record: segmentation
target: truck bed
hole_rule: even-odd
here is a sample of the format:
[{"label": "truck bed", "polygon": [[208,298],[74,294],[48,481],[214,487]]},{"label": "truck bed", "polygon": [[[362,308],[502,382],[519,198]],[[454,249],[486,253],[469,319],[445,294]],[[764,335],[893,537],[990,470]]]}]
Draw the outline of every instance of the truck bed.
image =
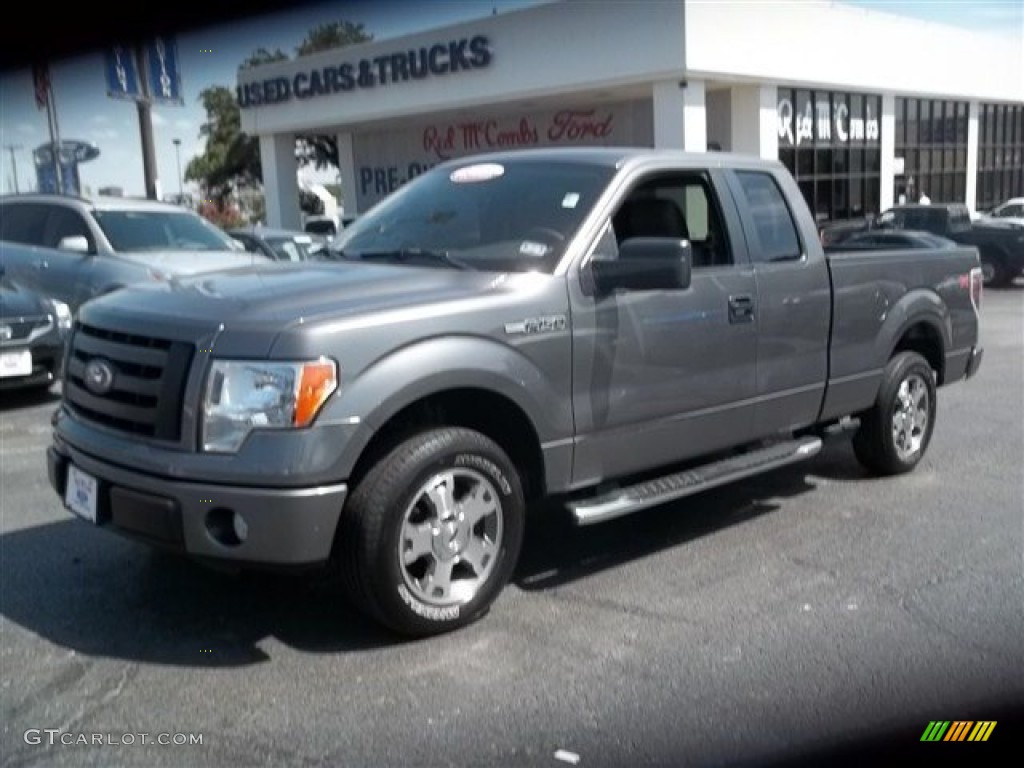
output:
[{"label": "truck bed", "polygon": [[931,360],[941,383],[944,379],[962,376],[978,331],[978,318],[970,296],[970,271],[979,266],[978,251],[971,246],[946,249],[850,250],[829,249],[826,254],[834,297],[829,350],[829,383],[822,414],[823,419],[833,418],[869,407],[875,397],[882,371],[893,349],[908,327],[907,316],[924,309],[927,326],[920,330],[923,343],[940,343],[938,359]]}]

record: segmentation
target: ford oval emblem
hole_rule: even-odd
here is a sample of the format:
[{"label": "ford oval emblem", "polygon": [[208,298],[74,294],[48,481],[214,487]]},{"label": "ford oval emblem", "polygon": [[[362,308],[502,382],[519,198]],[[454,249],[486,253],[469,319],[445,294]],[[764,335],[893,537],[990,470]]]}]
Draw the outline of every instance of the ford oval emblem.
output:
[{"label": "ford oval emblem", "polygon": [[94,358],[87,363],[84,373],[84,382],[87,389],[97,395],[104,395],[112,389],[114,381],[115,371],[111,363],[103,358]]}]

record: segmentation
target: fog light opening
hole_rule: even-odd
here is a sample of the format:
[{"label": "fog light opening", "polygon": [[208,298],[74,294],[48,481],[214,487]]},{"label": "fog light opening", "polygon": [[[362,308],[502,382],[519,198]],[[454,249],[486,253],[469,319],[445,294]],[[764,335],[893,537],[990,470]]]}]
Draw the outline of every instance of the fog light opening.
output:
[{"label": "fog light opening", "polygon": [[248,526],[243,517],[240,513],[234,512],[232,516],[232,521],[233,531],[239,543],[243,543],[247,539],[248,531]]},{"label": "fog light opening", "polygon": [[211,537],[220,544],[226,547],[238,547],[246,540],[248,533],[248,525],[240,514],[228,508],[216,508],[207,512],[206,521],[206,527]]}]

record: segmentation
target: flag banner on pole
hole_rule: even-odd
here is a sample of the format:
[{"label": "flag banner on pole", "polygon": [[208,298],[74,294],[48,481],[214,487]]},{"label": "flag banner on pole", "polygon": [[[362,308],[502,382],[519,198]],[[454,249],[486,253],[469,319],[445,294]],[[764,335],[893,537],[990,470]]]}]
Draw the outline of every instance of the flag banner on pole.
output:
[{"label": "flag banner on pole", "polygon": [[35,63],[32,68],[35,99],[38,109],[45,109],[48,103],[50,84],[50,79],[48,65],[44,63]]}]

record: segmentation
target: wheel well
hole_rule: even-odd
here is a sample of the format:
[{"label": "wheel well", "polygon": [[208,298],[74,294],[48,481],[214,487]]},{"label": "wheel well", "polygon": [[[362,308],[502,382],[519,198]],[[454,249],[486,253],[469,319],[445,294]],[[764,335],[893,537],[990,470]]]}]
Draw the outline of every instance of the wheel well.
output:
[{"label": "wheel well", "polygon": [[393,415],[375,434],[360,456],[350,476],[349,483],[353,487],[398,443],[417,433],[434,427],[447,426],[463,427],[480,432],[496,442],[507,454],[519,472],[525,494],[528,499],[543,496],[545,489],[544,469],[540,442],[533,425],[522,410],[514,402],[503,396],[487,390],[464,388],[433,394],[412,403]]},{"label": "wheel well", "polygon": [[931,325],[923,321],[906,330],[893,351],[893,356],[904,351],[914,351],[921,355],[925,358],[936,373],[936,380],[938,385],[943,384],[945,369],[945,358],[942,339],[938,331]]}]

